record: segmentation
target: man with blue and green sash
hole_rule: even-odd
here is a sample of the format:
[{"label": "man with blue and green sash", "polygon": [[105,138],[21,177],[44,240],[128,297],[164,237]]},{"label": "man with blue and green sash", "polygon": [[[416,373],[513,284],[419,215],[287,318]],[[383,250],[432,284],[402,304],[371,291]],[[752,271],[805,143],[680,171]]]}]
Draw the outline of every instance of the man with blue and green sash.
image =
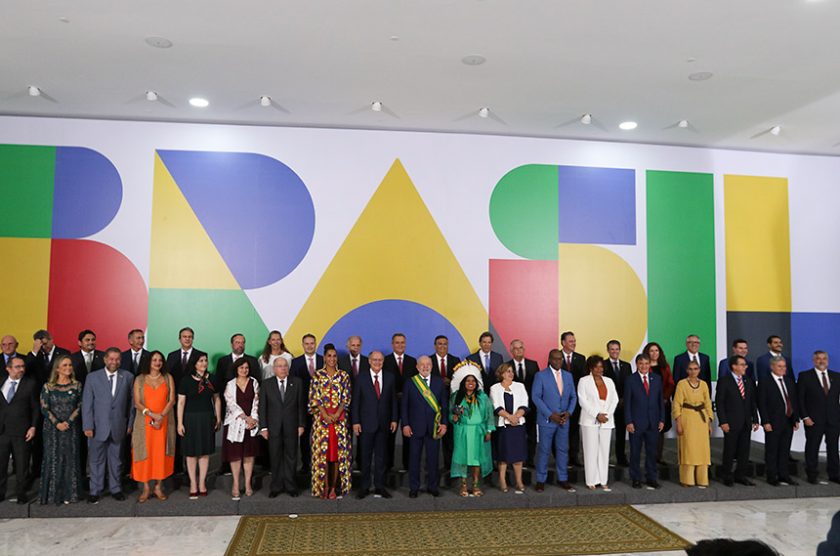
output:
[{"label": "man with blue and green sash", "polygon": [[403,390],[401,413],[402,429],[405,441],[409,442],[409,498],[416,498],[420,487],[422,450],[426,451],[427,491],[433,496],[439,496],[439,479],[438,460],[440,448],[440,440],[447,431],[447,391],[442,379],[432,375],[432,360],[427,356],[422,356],[417,361],[418,374],[406,381]]}]

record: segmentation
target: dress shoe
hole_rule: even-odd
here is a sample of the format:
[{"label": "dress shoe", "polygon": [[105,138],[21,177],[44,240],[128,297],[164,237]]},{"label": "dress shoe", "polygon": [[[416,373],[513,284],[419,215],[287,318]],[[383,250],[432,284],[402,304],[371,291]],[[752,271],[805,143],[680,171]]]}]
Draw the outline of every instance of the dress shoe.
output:
[{"label": "dress shoe", "polygon": [[567,481],[560,481],[557,483],[559,487],[569,492],[575,492],[575,489],[572,484]]},{"label": "dress shoe", "polygon": [[19,505],[23,505],[28,504],[28,498],[25,496],[18,496],[17,501],[16,503]]},{"label": "dress shoe", "polygon": [[789,462],[793,463],[797,463],[799,460],[795,458],[791,455],[790,457],[789,455]]},{"label": "dress shoe", "polygon": [[281,494],[283,492],[280,490],[272,490],[271,492],[270,490],[268,497],[271,498],[275,498]]},{"label": "dress shoe", "polygon": [[415,490],[411,490],[409,493],[409,498],[417,498],[418,496],[418,492]]},{"label": "dress shoe", "polygon": [[535,486],[535,491],[538,492],[543,492],[545,486],[543,482],[537,482]]},{"label": "dress shoe", "polygon": [[383,488],[384,489],[377,489],[375,490],[375,494],[380,496],[383,498],[388,499],[392,498],[392,496],[387,490]]},{"label": "dress shoe", "polygon": [[770,485],[776,487],[780,486],[780,481],[775,479],[768,479],[767,482]]},{"label": "dress shoe", "polygon": [[809,477],[806,481],[810,484],[816,485],[820,483],[819,482],[817,478],[815,477]]},{"label": "dress shoe", "polygon": [[834,482],[832,483],[840,484],[840,477],[831,477],[830,479],[829,477],[829,482]]},{"label": "dress shoe", "polygon": [[733,479],[729,478],[723,480],[723,484],[728,487],[730,487],[734,486],[734,482]]},{"label": "dress shoe", "polygon": [[369,491],[365,490],[363,491],[361,490],[357,492],[356,497],[357,499],[361,500],[367,497],[369,493]]},{"label": "dress shoe", "polygon": [[87,501],[91,504],[98,504],[100,499],[101,498],[97,495],[89,495]]},{"label": "dress shoe", "polygon": [[642,484],[641,481],[635,480],[633,481],[632,482],[632,488],[636,489],[640,489],[642,488]]},{"label": "dress shoe", "polygon": [[126,499],[125,495],[122,492],[112,493],[112,497],[114,500],[121,501],[125,501]]},{"label": "dress shoe", "polygon": [[429,491],[429,494],[434,497],[436,498],[441,496],[439,490],[431,490],[433,491]]},{"label": "dress shoe", "polygon": [[653,489],[658,489],[662,486],[655,480],[650,480],[646,482],[647,486]]},{"label": "dress shoe", "polygon": [[784,481],[787,485],[792,486],[797,486],[799,485],[798,481],[792,479],[788,479]]},{"label": "dress shoe", "polygon": [[288,494],[290,497],[295,498],[299,497],[300,493],[298,490],[291,490],[293,491],[289,491]]},{"label": "dress shoe", "polygon": [[736,481],[738,484],[746,486],[755,486],[754,482],[747,478],[743,478]]}]

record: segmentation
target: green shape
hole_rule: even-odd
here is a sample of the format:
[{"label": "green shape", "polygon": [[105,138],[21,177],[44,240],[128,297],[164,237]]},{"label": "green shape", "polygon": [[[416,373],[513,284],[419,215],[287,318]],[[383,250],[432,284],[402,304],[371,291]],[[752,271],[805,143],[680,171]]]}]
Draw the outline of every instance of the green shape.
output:
[{"label": "green shape", "polygon": [[207,352],[211,363],[210,371],[215,371],[216,362],[221,356],[230,353],[230,338],[235,332],[246,335],[246,352],[256,355],[261,352],[268,335],[268,329],[246,295],[242,290],[219,290],[151,288],[149,294],[148,345],[166,354],[180,347],[178,339],[180,329],[189,325],[195,332],[194,344],[197,349]]},{"label": "green shape", "polygon": [[550,165],[531,164],[514,168],[499,180],[491,196],[489,211],[491,224],[498,239],[511,251],[524,258],[535,260],[558,260],[559,219],[558,215],[559,177],[557,166]]},{"label": "green shape", "polygon": [[0,237],[35,238],[51,238],[55,166],[56,147],[21,145],[0,145],[0,196],[6,209],[0,223]]},{"label": "green shape", "polygon": [[646,199],[647,213],[648,330],[649,340],[659,342],[669,359],[685,350],[685,337],[691,333],[701,337],[701,351],[709,355],[712,361],[712,380],[717,379],[716,322],[716,291],[713,174],[660,171],[647,171]]}]

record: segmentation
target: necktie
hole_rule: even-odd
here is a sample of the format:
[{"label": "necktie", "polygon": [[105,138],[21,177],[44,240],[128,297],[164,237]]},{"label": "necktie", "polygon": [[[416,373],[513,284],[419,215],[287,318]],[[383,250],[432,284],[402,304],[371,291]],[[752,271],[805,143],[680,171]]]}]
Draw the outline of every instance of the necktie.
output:
[{"label": "necktie", "polygon": [[613,368],[616,378],[618,377],[620,373],[619,364],[617,361],[614,361],[613,364]]},{"label": "necktie", "polygon": [[425,378],[423,379],[425,383],[427,388],[431,387],[430,386],[430,380],[429,378]]},{"label": "necktie", "polygon": [[398,355],[397,358],[397,360],[399,372],[402,376],[403,373],[403,362],[402,355]]},{"label": "necktie", "polygon": [[643,381],[646,394],[649,395],[650,391],[647,374],[646,374],[644,375],[643,376]]},{"label": "necktie", "polygon": [[693,354],[691,357],[691,361],[697,363],[697,358],[696,354]]},{"label": "necktie", "polygon": [[286,390],[285,385],[285,380],[281,378],[280,383],[280,389],[281,401],[285,401],[285,394]]},{"label": "necktie", "polygon": [[520,381],[524,382],[524,375],[522,366],[522,362],[517,363],[518,370],[517,368],[517,372]]},{"label": "necktie", "polygon": [[116,373],[112,374],[109,374],[109,380],[112,397],[114,397],[115,391],[114,384],[115,386],[115,379]]},{"label": "necktie", "polygon": [[821,373],[822,377],[822,385],[825,395],[828,396],[830,388],[827,378],[827,372],[823,372]]},{"label": "necktie", "polygon": [[6,395],[6,399],[7,403],[10,403],[15,395],[17,383],[16,381],[11,381],[11,383]]},{"label": "necktie", "polygon": [[787,418],[791,417],[793,413],[791,402],[784,384],[783,378],[779,377],[778,379],[781,386],[786,406],[786,412],[785,414]]},{"label": "necktie", "polygon": [[562,371],[556,371],[555,374],[555,379],[560,396],[562,397],[563,393],[563,388]]},{"label": "necktie", "polygon": [[378,378],[379,374],[377,373],[375,374],[374,375],[374,388],[376,395],[377,399],[380,399],[381,395],[380,383],[379,382]]},{"label": "necktie", "polygon": [[566,357],[566,370],[570,372],[571,372],[571,357],[572,356],[568,355]]},{"label": "necktie", "polygon": [[92,352],[90,353],[86,353],[85,356],[85,362],[86,368],[88,373],[90,373],[92,364],[92,358],[93,354]]},{"label": "necktie", "polygon": [[308,371],[310,375],[314,375],[315,372],[314,357],[308,357]]},{"label": "necktie", "polygon": [[441,376],[446,379],[446,371],[447,373],[446,364],[446,358],[441,356],[440,361],[440,366]]},{"label": "necktie", "polygon": [[132,366],[132,370],[135,375],[137,374],[139,366],[139,361],[138,363],[139,357],[139,352],[135,353],[134,353]]},{"label": "necktie", "polygon": [[485,370],[489,375],[490,369],[490,359],[489,354],[485,354],[484,357]]},{"label": "necktie", "polygon": [[356,376],[358,375],[358,365],[357,360],[356,358],[352,358],[351,368],[352,368],[353,375]]},{"label": "necktie", "polygon": [[740,393],[742,399],[745,399],[745,389],[742,377],[738,376],[740,377],[737,377],[737,382]]},{"label": "necktie", "polygon": [[181,364],[183,372],[184,370],[185,372],[188,364],[188,352],[183,350]]}]

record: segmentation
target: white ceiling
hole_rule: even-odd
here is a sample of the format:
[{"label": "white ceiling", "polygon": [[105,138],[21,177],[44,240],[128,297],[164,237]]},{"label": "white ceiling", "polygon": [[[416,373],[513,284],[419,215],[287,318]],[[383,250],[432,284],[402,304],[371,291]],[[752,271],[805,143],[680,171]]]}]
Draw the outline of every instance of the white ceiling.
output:
[{"label": "white ceiling", "polygon": [[[0,114],[441,131],[594,139],[840,155],[840,0],[544,0],[247,0],[145,0],[141,2],[3,0],[0,10]],[[175,44],[169,49],[152,48],[143,41],[148,36],[163,36]],[[460,59],[473,53],[487,58],[482,66],[466,66]],[[210,107],[195,109],[186,102],[191,96],[207,97]],[[715,75],[707,81],[691,82],[687,75],[705,70]],[[637,120],[639,129],[627,133],[616,127],[622,120]],[[151,103],[143,98],[146,90],[158,91],[161,101]],[[28,84],[40,87],[45,95],[31,98],[26,91]],[[594,123],[586,127],[577,121],[584,112],[593,114]],[[259,95],[270,95],[275,105],[265,108],[258,104]],[[368,109],[374,100],[382,100],[386,109],[378,113]],[[478,118],[479,107],[491,107],[491,118]],[[783,127],[778,137],[766,132],[775,124]],[[680,119],[690,120],[688,130],[675,126]]]}]

